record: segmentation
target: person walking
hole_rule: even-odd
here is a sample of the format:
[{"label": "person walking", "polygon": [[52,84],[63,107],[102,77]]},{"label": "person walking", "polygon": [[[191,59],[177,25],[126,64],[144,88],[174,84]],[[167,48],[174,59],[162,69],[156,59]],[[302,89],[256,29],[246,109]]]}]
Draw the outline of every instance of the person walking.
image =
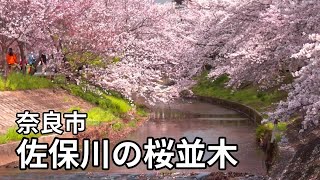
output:
[{"label": "person walking", "polygon": [[15,55],[12,48],[9,48],[8,52],[6,56],[6,59],[8,67],[8,73],[11,73],[13,69],[17,67],[18,61],[17,63],[17,58],[16,53]]},{"label": "person walking", "polygon": [[35,61],[36,63],[36,58],[33,52],[32,51],[29,55],[27,65],[27,74],[32,74],[33,73],[34,65]]},{"label": "person walking", "polygon": [[47,64],[47,56],[44,54],[42,54],[40,59],[41,61],[42,69],[42,73],[45,73],[46,72]]},{"label": "person walking", "polygon": [[26,72],[27,60],[26,56],[23,56],[20,62],[20,64],[19,64],[21,68],[21,71],[24,75]]}]

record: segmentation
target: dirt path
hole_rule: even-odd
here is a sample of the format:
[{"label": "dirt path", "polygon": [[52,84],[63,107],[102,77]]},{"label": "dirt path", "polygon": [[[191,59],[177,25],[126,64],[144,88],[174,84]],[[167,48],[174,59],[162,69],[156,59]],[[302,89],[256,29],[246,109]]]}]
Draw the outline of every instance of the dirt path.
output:
[{"label": "dirt path", "polygon": [[60,89],[42,89],[40,90],[16,91],[10,91],[0,92],[0,133],[5,133],[8,128],[14,126],[16,118],[16,113],[26,111],[24,110],[29,110],[32,112],[37,112],[41,114],[42,112],[46,112],[49,110],[53,110],[61,112],[64,112],[73,107],[80,107],[83,112],[93,107],[93,105],[77,97],[71,95],[65,91]]}]

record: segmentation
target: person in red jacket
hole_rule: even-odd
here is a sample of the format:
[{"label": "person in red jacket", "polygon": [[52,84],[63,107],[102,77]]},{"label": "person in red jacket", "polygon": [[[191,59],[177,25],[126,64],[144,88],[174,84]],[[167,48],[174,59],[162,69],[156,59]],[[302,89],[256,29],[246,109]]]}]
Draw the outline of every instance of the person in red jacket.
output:
[{"label": "person in red jacket", "polygon": [[16,68],[17,62],[18,64],[17,57],[13,52],[12,48],[9,48],[8,54],[6,55],[6,59],[8,66],[9,71],[10,73],[15,66]]}]

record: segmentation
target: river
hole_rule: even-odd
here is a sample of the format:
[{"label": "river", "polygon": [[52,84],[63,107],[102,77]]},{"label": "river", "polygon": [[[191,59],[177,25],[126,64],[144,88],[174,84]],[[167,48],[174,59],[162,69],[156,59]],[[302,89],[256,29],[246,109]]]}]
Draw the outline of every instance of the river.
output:
[{"label": "river", "polygon": [[[262,175],[266,175],[266,170],[264,162],[264,153],[257,147],[255,140],[255,124],[247,118],[235,111],[211,104],[195,101],[182,101],[174,103],[156,108],[151,115],[151,119],[148,121],[136,131],[128,135],[124,140],[131,140],[136,142],[141,146],[147,142],[147,137],[162,138],[160,137],[174,138],[178,143],[180,138],[185,137],[191,142],[197,137],[202,138],[204,143],[209,144],[217,144],[219,137],[226,137],[228,144],[238,144],[238,152],[232,152],[233,157],[241,161],[236,168],[227,163],[227,171],[240,172]],[[26,171],[22,172],[17,169],[10,168],[6,169],[0,169],[0,179],[11,179],[19,177],[30,177],[30,179],[34,179],[46,177],[61,178],[77,177],[79,179],[78,173],[82,174],[81,177],[85,177],[85,174],[90,174],[90,178],[96,175],[115,173],[116,174],[149,173],[146,164],[142,163],[131,169],[127,169],[124,167],[118,167],[110,163],[110,170],[104,171],[99,168],[88,168],[85,173],[79,170],[68,171],[62,170],[56,171],[48,170]],[[213,172],[218,171],[218,163],[211,167],[204,169],[181,170],[173,169],[172,172]],[[211,157],[214,153],[206,152],[202,160],[206,160]],[[158,172],[169,172],[169,170],[165,169]],[[173,160],[174,163],[178,159],[177,156]]]}]

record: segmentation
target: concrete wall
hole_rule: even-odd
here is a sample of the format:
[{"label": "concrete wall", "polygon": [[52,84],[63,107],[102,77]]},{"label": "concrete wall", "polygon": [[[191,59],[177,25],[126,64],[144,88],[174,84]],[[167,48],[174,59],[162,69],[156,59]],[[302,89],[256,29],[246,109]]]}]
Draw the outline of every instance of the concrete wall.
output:
[{"label": "concrete wall", "polygon": [[213,104],[219,105],[226,108],[234,110],[242,114],[243,114],[249,118],[254,122],[257,124],[261,124],[262,119],[263,120],[262,116],[259,112],[254,109],[250,107],[239,103],[221,99],[217,98],[207,97],[199,96],[194,97],[194,98],[200,101],[207,102]]}]

